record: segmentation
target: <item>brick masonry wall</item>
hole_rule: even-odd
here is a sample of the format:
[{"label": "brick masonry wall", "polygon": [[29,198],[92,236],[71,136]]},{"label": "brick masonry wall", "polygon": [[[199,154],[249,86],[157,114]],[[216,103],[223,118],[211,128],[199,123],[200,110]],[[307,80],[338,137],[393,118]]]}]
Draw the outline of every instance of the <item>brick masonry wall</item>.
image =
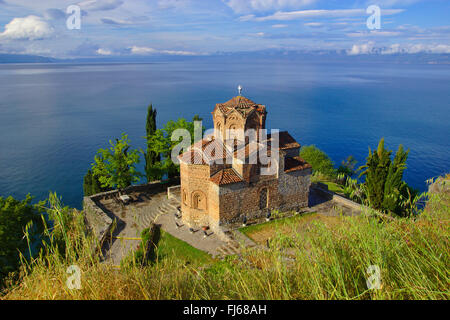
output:
[{"label": "brick masonry wall", "polygon": [[[248,183],[244,182],[220,187],[209,181],[210,167],[206,166],[181,164],[181,194],[183,218],[184,222],[193,227],[209,226],[222,224],[234,223],[242,220],[244,215],[249,219],[263,217],[271,210],[298,210],[308,206],[311,170],[289,173],[284,173],[284,167],[277,176],[262,176],[259,180]],[[261,210],[261,192],[264,188],[268,190],[268,207]],[[193,196],[197,193],[203,197],[204,207],[195,209]]]},{"label": "brick masonry wall", "polygon": [[[180,167],[181,179],[181,205],[183,216],[183,221],[189,225],[194,226],[205,226],[209,225],[209,217],[208,213],[211,212],[210,206],[211,204],[211,200],[209,188],[210,188],[210,167],[205,165],[188,165],[182,163]],[[199,196],[201,199],[201,205],[199,209],[194,208],[195,196]]]},{"label": "brick masonry wall", "polygon": [[[297,210],[308,206],[309,190],[311,184],[310,180],[311,170],[287,174],[281,173],[278,179],[263,180],[248,185],[244,183],[227,186],[220,188],[219,196],[220,224],[234,223],[242,220],[245,215],[249,219],[263,217],[271,210],[280,210],[284,211]],[[268,209],[260,209],[260,197],[261,191],[266,188],[268,191]]]}]

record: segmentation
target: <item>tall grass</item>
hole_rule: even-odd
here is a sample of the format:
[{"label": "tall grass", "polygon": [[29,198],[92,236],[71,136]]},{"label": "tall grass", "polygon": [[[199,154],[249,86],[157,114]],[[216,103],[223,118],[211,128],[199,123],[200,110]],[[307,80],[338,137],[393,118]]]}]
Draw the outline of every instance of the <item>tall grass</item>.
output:
[{"label": "tall grass", "polygon": [[[417,219],[383,219],[369,216],[353,217],[341,217],[342,223],[329,227],[319,222],[312,223],[307,230],[289,236],[281,232],[271,240],[270,249],[249,249],[244,251],[240,257],[229,257],[223,261],[206,262],[202,265],[189,265],[176,257],[166,256],[147,266],[133,265],[126,268],[116,269],[100,262],[94,253],[95,243],[84,231],[83,224],[77,213],[69,212],[53,200],[52,209],[58,220],[52,232],[61,236],[52,239],[39,257],[23,265],[20,280],[9,285],[2,299],[269,299],[449,299],[449,195],[432,196],[426,211]],[[82,270],[82,290],[69,290],[66,285],[68,266],[77,264]],[[371,290],[367,289],[367,268],[371,265],[379,265],[381,272],[381,290]],[[297,227],[292,223],[293,231]],[[57,239],[65,239],[60,243]]]}]

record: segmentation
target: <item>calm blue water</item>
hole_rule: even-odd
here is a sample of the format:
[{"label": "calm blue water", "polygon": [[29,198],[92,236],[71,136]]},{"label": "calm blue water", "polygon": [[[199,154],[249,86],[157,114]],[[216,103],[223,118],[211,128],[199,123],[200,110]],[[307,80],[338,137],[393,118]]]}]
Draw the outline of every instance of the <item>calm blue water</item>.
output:
[{"label": "calm blue water", "polygon": [[244,95],[268,107],[268,127],[288,130],[303,145],[314,144],[328,153],[337,164],[351,153],[362,163],[367,155],[369,146],[375,149],[380,138],[384,136],[388,147],[396,150],[400,143],[411,149],[405,179],[414,187],[425,190],[425,180],[450,171],[450,66],[440,65],[337,64],[276,61],[237,63],[202,62],[197,61],[150,64],[66,64],[0,65],[0,195],[22,198],[29,192],[38,199],[45,199],[51,189],[62,196],[65,204],[80,208],[82,199],[82,180],[97,150],[107,146],[109,139],[119,137],[123,131],[128,133],[135,147],[144,147],[146,107],[151,101],[158,110],[158,122],[160,126],[169,120],[183,117],[191,119],[195,113],[203,117],[208,128],[212,126],[211,113],[216,102],[224,102],[236,95],[238,83],[244,86]]}]

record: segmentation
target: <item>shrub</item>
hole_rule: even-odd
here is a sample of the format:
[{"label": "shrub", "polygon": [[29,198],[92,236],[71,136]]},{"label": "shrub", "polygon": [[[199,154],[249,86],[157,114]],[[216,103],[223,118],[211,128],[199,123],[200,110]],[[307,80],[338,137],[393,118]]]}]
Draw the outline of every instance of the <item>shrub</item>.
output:
[{"label": "shrub", "polygon": [[300,152],[300,156],[312,166],[314,173],[320,173],[333,179],[336,175],[336,173],[333,162],[327,154],[313,145],[309,146],[303,146]]}]

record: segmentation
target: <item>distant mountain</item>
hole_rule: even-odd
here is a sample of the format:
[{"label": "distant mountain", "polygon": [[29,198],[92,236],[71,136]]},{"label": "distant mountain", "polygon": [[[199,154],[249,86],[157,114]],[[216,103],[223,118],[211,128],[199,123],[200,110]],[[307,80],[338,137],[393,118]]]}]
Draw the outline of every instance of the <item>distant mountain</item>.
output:
[{"label": "distant mountain", "polygon": [[0,64],[9,63],[153,63],[175,61],[190,61],[194,60],[209,61],[237,61],[246,62],[270,60],[270,61],[277,60],[303,61],[314,62],[331,62],[335,63],[344,62],[390,63],[407,64],[415,63],[424,64],[450,64],[450,54],[431,54],[427,53],[407,54],[383,54],[379,53],[355,55],[348,55],[345,50],[333,51],[320,50],[316,51],[271,50],[261,50],[259,51],[231,52],[217,52],[209,55],[187,56],[167,55],[157,54],[159,55],[139,56],[127,55],[102,57],[98,56],[80,58],[64,59],[58,59],[40,56],[26,55],[0,54]]},{"label": "distant mountain", "polygon": [[11,63],[47,63],[56,62],[59,60],[52,58],[39,56],[29,55],[6,54],[4,54],[0,53],[0,64]]}]

